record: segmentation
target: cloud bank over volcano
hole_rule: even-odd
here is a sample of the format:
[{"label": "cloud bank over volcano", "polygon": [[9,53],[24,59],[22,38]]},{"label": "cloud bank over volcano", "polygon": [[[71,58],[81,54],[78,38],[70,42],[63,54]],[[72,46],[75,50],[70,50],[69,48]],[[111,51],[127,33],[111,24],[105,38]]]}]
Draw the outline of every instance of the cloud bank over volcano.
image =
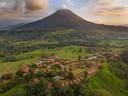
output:
[{"label": "cloud bank over volcano", "polygon": [[32,11],[45,10],[48,8],[48,0],[10,0],[12,1],[8,0],[0,0],[0,13],[3,14],[9,12],[19,13],[23,13]]}]

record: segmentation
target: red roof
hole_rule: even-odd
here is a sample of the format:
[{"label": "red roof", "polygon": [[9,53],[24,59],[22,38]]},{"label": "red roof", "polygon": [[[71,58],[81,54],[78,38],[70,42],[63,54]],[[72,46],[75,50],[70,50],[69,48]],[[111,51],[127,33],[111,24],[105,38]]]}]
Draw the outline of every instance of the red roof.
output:
[{"label": "red roof", "polygon": [[22,70],[24,73],[28,73],[30,71],[30,67],[28,65],[24,65],[22,68]]}]

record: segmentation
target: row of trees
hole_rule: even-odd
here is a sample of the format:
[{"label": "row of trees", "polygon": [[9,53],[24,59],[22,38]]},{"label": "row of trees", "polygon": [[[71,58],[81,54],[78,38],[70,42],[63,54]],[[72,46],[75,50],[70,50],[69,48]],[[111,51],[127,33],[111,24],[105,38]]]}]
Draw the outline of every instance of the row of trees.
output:
[{"label": "row of trees", "polygon": [[39,82],[35,84],[31,83],[27,85],[27,89],[26,93],[27,92],[26,96],[97,96],[90,92],[90,91],[87,86],[86,87],[85,81],[81,83],[78,85],[68,86],[62,87],[61,88],[57,82],[53,82],[56,83],[53,85],[55,85],[52,89],[48,89],[47,86],[48,81],[47,83],[47,81],[43,79],[44,80],[42,80]]}]

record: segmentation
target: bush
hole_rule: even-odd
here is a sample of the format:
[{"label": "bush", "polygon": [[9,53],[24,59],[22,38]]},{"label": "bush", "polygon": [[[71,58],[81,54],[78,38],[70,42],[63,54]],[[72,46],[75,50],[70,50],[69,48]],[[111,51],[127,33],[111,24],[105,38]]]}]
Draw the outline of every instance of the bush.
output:
[{"label": "bush", "polygon": [[0,86],[0,93],[4,93],[15,86],[16,84],[17,83],[13,80],[11,80],[5,83],[1,83]]},{"label": "bush", "polygon": [[36,74],[37,77],[40,77],[45,76],[45,73],[41,71],[38,71]]},{"label": "bush", "polygon": [[[52,96],[75,96],[74,91],[71,87],[62,87],[58,86],[58,87],[53,88],[52,92]],[[81,95],[76,95],[79,96]]]},{"label": "bush", "polygon": [[47,81],[45,80],[41,80],[40,82],[36,83],[33,84],[33,83],[27,85],[27,96],[49,96],[49,94],[50,94],[48,89],[47,86]]},{"label": "bush", "polygon": [[128,50],[126,50],[121,54],[121,58],[124,63],[128,63]]},{"label": "bush", "polygon": [[13,76],[13,74],[11,73],[7,73],[9,74],[5,74],[1,76],[1,80],[8,80],[12,78]]},{"label": "bush", "polygon": [[23,74],[25,74],[20,70],[16,72],[16,76],[17,76],[21,78],[23,78]]},{"label": "bush", "polygon": [[0,53],[0,57],[4,57],[5,55],[5,53],[1,51]]},{"label": "bush", "polygon": [[35,68],[37,68],[37,65],[33,63],[33,64],[30,65],[30,67]]}]

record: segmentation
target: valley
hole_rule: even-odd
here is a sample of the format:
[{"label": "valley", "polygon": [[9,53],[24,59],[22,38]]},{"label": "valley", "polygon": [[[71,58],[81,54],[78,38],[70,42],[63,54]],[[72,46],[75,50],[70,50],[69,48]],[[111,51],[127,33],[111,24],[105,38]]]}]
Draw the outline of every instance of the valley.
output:
[{"label": "valley", "polygon": [[57,11],[51,15],[47,17],[37,21],[19,25],[9,30],[0,30],[0,96],[128,96],[128,42],[128,28],[121,26],[117,26],[98,24],[87,21],[78,16],[70,10],[62,9]]},{"label": "valley", "polygon": [[[117,67],[118,71],[114,71],[116,67],[112,68],[112,66],[118,66],[118,63],[122,64],[124,64],[120,66],[125,66],[126,70],[127,73],[127,68],[128,66],[121,61],[119,60],[120,56],[119,54],[121,54],[124,49],[125,48],[105,48],[93,47],[95,48],[80,46],[64,46],[66,47],[61,47],[45,49],[40,49],[27,52],[28,51],[22,50],[22,53],[18,52],[19,53],[15,53],[15,59],[13,58],[11,59],[7,58],[6,61],[1,57],[0,73],[2,77],[1,78],[2,82],[1,80],[0,88],[2,88],[0,93],[2,92],[1,96],[10,96],[9,93],[12,96],[15,94],[19,94],[22,96],[29,93],[25,93],[27,92],[31,92],[31,87],[36,88],[36,84],[40,83],[41,81],[46,83],[42,86],[47,86],[48,88],[47,92],[52,92],[56,87],[55,91],[56,93],[56,90],[62,90],[62,92],[66,92],[67,88],[71,89],[75,91],[75,90],[78,86],[84,90],[85,90],[85,93],[81,93],[80,89],[77,94],[91,94],[95,96],[97,94],[102,94],[102,96],[108,96],[104,94],[108,94],[112,96],[123,96],[127,96],[127,92],[126,85],[127,80],[121,80],[122,77],[117,72],[122,69],[119,69],[122,67]],[[112,83],[109,83],[110,82],[114,80],[115,82],[111,89],[110,87]],[[58,96],[67,93],[59,93],[57,92],[55,96]],[[108,82],[107,85],[102,84],[103,81],[104,81]],[[116,88],[116,86],[120,87],[121,88],[117,90],[112,88]],[[7,79],[3,79],[2,81],[2,78],[7,78],[7,77],[4,76],[12,76]],[[6,87],[9,85],[8,84],[14,84],[14,85],[10,87]],[[32,92],[31,95],[27,95],[27,96],[31,96],[33,94],[37,94]],[[54,96],[54,93],[48,93],[46,94],[51,94]],[[26,91],[28,87],[30,88],[29,91]],[[102,90],[104,91],[100,91],[100,88],[104,89]],[[74,93],[74,96],[77,96],[76,93]],[[106,86],[105,88],[102,86]],[[37,92],[36,90],[35,88],[35,92]],[[113,65],[110,64],[113,63]],[[102,81],[103,78],[104,80]],[[45,93],[40,93],[43,94]]]}]

